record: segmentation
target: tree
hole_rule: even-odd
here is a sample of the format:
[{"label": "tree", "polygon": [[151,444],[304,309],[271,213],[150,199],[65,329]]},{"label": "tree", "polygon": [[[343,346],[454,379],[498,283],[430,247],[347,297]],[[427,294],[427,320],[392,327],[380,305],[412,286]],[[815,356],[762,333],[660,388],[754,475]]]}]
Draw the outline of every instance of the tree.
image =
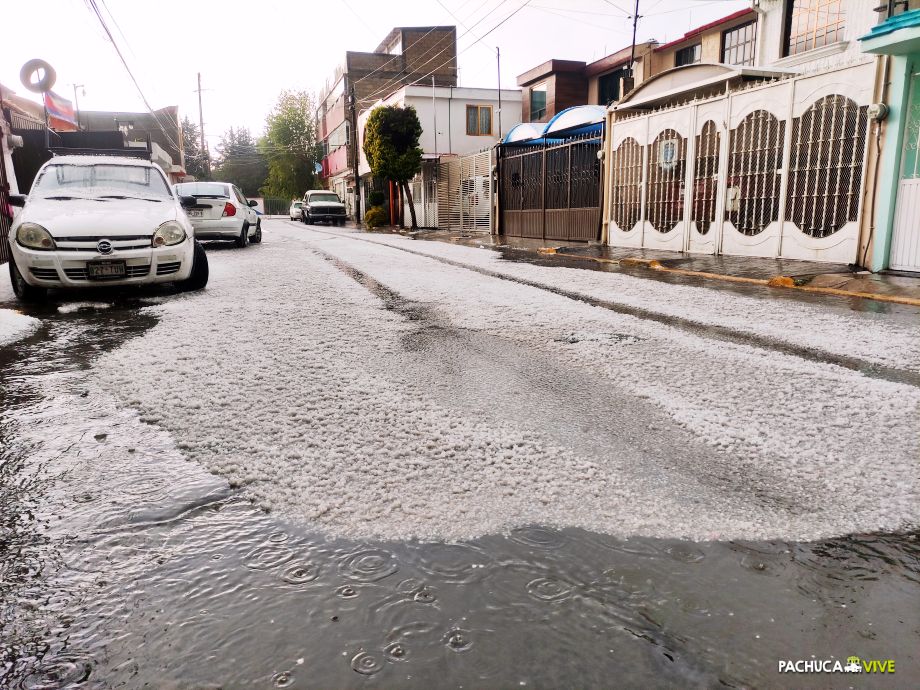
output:
[{"label": "tree", "polygon": [[390,180],[398,184],[404,192],[410,209],[412,230],[417,228],[416,214],[408,182],[421,171],[422,150],[419,146],[419,138],[423,130],[414,107],[380,106],[372,111],[366,123],[363,144],[368,163],[374,175]]},{"label": "tree", "polygon": [[267,161],[268,175],[262,190],[265,196],[280,198],[299,198],[305,191],[316,187],[316,164],[322,158],[316,135],[315,103],[312,96],[305,91],[281,91],[273,110],[267,115],[265,135],[259,140],[259,149]]},{"label": "tree", "polygon": [[200,180],[208,178],[207,170],[206,157],[201,148],[200,141],[200,130],[198,126],[186,116],[182,122],[182,140],[185,163],[185,169],[188,174]]},{"label": "tree", "polygon": [[236,184],[246,196],[258,196],[260,189],[265,182],[268,172],[266,159],[258,149],[256,141],[246,127],[231,128],[221,135],[220,143],[215,147],[217,156],[212,171],[214,180],[230,182]]}]

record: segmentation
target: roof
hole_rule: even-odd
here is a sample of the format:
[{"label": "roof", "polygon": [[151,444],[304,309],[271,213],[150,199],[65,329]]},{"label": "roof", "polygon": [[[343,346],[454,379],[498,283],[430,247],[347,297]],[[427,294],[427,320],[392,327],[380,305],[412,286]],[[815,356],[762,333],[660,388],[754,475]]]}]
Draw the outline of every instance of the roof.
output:
[{"label": "roof", "polygon": [[436,25],[434,26],[410,26],[394,27],[377,47],[373,52],[377,53],[381,53],[385,52],[388,45],[399,35],[408,30],[414,31],[431,32],[436,30],[456,32],[456,26],[450,25],[442,26]]},{"label": "roof", "polygon": [[518,85],[522,86],[554,73],[581,73],[586,66],[585,62],[579,61],[551,59],[518,76],[517,81]]},{"label": "roof", "polygon": [[502,141],[503,144],[514,144],[518,145],[540,143],[548,141],[551,136],[553,141],[561,141],[568,137],[580,134],[602,131],[606,113],[606,107],[597,105],[580,105],[565,109],[557,114],[546,123],[521,123],[511,128]]},{"label": "roof", "polygon": [[653,76],[628,93],[614,105],[610,106],[610,110],[645,110],[665,104],[672,99],[684,96],[695,91],[742,81],[776,79],[787,76],[793,72],[730,65],[715,63],[695,63],[690,65],[673,68]]},{"label": "roof", "polygon": [[752,20],[756,18],[757,14],[753,9],[743,9],[728,15],[709,23],[695,28],[689,31],[679,38],[657,47],[654,51],[659,52],[673,47],[698,36],[711,29],[713,29],[728,23],[748,17]]},{"label": "roof", "polygon": [[[607,71],[621,65],[628,63],[632,53],[632,46],[630,45],[589,64],[585,67],[584,71],[587,76],[593,76]],[[650,40],[643,43],[636,44],[637,57],[641,50],[653,49],[658,43],[654,40]]]},{"label": "roof", "polygon": [[140,167],[151,167],[153,164],[150,160],[126,156],[96,155],[63,155],[52,158],[50,162],[59,164],[82,165],[107,164],[137,166]]}]

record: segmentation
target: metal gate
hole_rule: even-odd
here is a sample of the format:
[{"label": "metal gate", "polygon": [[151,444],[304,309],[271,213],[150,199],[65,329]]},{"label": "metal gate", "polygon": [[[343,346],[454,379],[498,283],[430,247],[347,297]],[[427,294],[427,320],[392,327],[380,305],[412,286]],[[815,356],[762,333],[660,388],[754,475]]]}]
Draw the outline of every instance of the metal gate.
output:
[{"label": "metal gate", "polygon": [[493,155],[490,150],[466,156],[450,159],[442,159],[438,168],[437,185],[437,203],[438,223],[439,229],[452,231],[490,233],[492,225],[492,212],[493,202],[491,175]]},{"label": "metal gate", "polygon": [[605,224],[610,245],[743,256],[776,257],[848,263],[856,261],[861,218],[868,125],[867,106],[871,101],[875,66],[869,62],[842,70],[745,86],[720,97],[624,116],[608,124],[606,158],[609,162]]},{"label": "metal gate", "polygon": [[601,165],[598,155],[603,140],[595,134],[556,144],[543,144],[520,147],[500,147],[499,172],[501,223],[499,231],[503,235],[544,239],[589,241],[599,239],[601,224]]}]

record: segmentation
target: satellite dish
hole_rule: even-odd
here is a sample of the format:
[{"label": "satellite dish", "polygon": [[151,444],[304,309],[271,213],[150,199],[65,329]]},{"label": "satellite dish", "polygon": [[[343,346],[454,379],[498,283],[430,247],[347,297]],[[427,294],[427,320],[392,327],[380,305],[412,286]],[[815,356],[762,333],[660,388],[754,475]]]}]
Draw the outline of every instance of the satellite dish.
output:
[{"label": "satellite dish", "polygon": [[53,87],[56,81],[56,73],[53,67],[47,62],[41,59],[31,59],[24,64],[20,72],[20,78],[21,82],[26,89],[36,93],[44,93],[50,91]]}]

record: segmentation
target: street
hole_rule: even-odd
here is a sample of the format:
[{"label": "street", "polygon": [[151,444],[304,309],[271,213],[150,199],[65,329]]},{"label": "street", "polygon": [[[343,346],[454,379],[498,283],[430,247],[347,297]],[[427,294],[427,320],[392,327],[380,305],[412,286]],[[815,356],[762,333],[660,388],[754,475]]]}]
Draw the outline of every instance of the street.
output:
[{"label": "street", "polygon": [[[203,292],[176,294],[165,287],[139,292],[62,294],[41,307],[17,304],[7,279],[0,280],[0,309],[18,309],[40,323],[0,350],[0,686],[19,687],[270,687],[395,687],[642,687],[827,685],[820,676],[778,676],[780,659],[897,659],[897,679],[920,675],[920,543],[920,322],[916,308],[823,297],[775,297],[769,291],[510,261],[487,249],[273,219],[263,221],[264,242],[241,249],[215,242],[207,246],[211,280]],[[866,674],[846,682],[858,687],[891,687],[891,678]]]}]

